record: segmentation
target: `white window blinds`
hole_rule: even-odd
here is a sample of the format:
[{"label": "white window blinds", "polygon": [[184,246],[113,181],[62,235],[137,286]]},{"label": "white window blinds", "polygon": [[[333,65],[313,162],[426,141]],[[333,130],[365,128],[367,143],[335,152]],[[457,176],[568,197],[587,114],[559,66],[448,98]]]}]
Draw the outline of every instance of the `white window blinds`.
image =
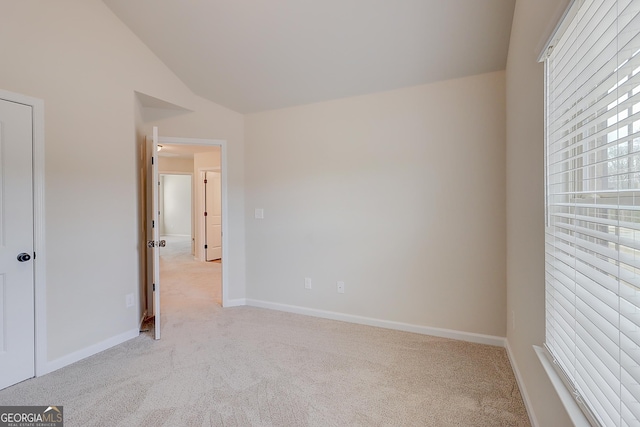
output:
[{"label": "white window blinds", "polygon": [[566,376],[579,402],[587,407],[591,417],[604,426],[640,426],[640,118],[640,0],[584,0],[574,4],[561,27],[562,31],[553,42],[545,60],[547,77],[546,154],[546,346]]}]

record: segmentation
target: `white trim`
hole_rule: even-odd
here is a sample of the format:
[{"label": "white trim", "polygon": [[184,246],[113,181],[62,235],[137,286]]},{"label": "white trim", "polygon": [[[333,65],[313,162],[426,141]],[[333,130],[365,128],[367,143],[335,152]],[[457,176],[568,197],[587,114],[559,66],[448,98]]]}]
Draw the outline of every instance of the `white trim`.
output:
[{"label": "white trim", "polygon": [[134,338],[139,337],[139,329],[132,329],[128,331],[105,340],[90,346],[74,352],[47,363],[45,367],[45,371],[40,374],[44,374],[49,373],[96,354]]},{"label": "white trim", "polygon": [[508,340],[507,338],[505,341],[505,346],[510,363],[515,375],[517,383],[527,411],[532,427],[537,427],[540,425],[535,414],[529,395],[525,386],[525,382],[517,365],[515,356],[514,356]]},{"label": "white trim", "polygon": [[445,329],[385,320],[329,311],[264,301],[251,299],[246,299],[246,304],[250,306],[263,308],[335,320],[402,331],[446,338],[496,346],[504,347],[506,338],[502,337]]},{"label": "white trim", "polygon": [[35,336],[35,376],[44,375],[47,357],[46,274],[45,215],[45,151],[44,142],[45,138],[44,123],[44,100],[2,90],[0,90],[0,98],[32,107],[33,143],[33,193],[34,237],[33,248],[36,255],[34,262],[34,286]]},{"label": "white trim", "polygon": [[246,306],[248,301],[244,298],[240,298],[238,299],[227,299],[227,303],[223,306],[226,308],[231,307]]},{"label": "white trim", "polygon": [[533,347],[540,361],[550,380],[571,420],[576,427],[590,427],[591,425],[578,405],[570,391],[567,388],[559,375],[556,371],[545,349],[534,345]]},{"label": "white trim", "polygon": [[[222,306],[227,307],[230,302],[228,298],[229,290],[229,281],[228,277],[229,265],[229,241],[228,222],[229,218],[228,211],[228,199],[227,178],[228,174],[227,157],[227,140],[173,137],[160,137],[158,143],[163,144],[198,145],[209,146],[220,146],[221,171],[222,223],[222,259],[221,263],[222,271],[222,287],[221,292]],[[195,170],[194,172],[194,180],[195,178]]]}]

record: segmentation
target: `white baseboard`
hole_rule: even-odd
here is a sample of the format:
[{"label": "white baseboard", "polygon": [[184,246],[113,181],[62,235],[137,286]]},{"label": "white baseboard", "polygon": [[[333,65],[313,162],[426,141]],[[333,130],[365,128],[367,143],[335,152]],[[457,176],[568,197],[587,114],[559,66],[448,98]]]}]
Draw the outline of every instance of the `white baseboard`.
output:
[{"label": "white baseboard", "polygon": [[136,328],[110,338],[103,341],[64,356],[55,360],[46,362],[46,365],[41,375],[49,373],[91,356],[136,337],[139,336],[139,328]]},{"label": "white baseboard", "polygon": [[508,339],[505,339],[505,346],[507,353],[508,357],[515,375],[517,383],[525,405],[532,427],[538,427],[539,425],[531,402],[521,374],[510,346]]},{"label": "white baseboard", "polygon": [[341,313],[283,304],[251,299],[246,299],[246,305],[251,306],[323,318],[383,328],[453,339],[502,347],[505,346],[506,339],[502,337],[438,328],[385,320]]},{"label": "white baseboard", "polygon": [[245,298],[241,298],[239,299],[228,299],[225,301],[223,301],[223,306],[224,308],[242,306],[248,305]]}]

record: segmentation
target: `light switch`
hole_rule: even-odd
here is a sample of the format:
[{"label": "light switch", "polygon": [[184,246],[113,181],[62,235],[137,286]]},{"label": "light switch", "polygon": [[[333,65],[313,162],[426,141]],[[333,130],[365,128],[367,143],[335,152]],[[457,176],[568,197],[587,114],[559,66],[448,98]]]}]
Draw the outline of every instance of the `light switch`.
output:
[{"label": "light switch", "polygon": [[256,208],[255,211],[255,219],[264,219],[264,209],[262,208]]}]

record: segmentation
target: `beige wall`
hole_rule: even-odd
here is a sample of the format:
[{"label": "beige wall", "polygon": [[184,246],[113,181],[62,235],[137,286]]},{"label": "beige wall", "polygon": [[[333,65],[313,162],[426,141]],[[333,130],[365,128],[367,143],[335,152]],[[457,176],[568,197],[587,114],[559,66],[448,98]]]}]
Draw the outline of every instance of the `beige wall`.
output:
[{"label": "beige wall", "polygon": [[192,237],[192,179],[191,175],[176,174],[163,174],[160,177],[161,186],[160,184],[160,234],[177,235]]},{"label": "beige wall", "polygon": [[[504,71],[377,94],[246,115],[246,164],[247,298],[393,321],[499,336],[505,336],[505,136]],[[336,280],[345,280],[346,294],[336,293]],[[264,220],[254,219],[254,208],[264,208]],[[313,279],[313,290],[304,290],[304,277]]]},{"label": "beige wall", "polygon": [[194,153],[194,168],[196,171],[203,170],[210,170],[221,167],[221,158],[219,150],[214,152],[210,152]]},{"label": "beige wall", "polygon": [[[241,115],[195,96],[99,0],[61,0],[53,2],[0,0],[0,50],[3,54],[3,65],[0,69],[0,88],[43,99],[45,103],[47,276],[47,315],[48,361],[55,361],[138,329],[140,307],[125,308],[125,294],[138,294],[141,275],[139,260],[142,256],[138,238],[140,234],[138,146],[153,124],[161,126],[161,135],[227,139],[229,144],[230,184],[234,192],[232,205],[236,212],[243,213],[243,119]],[[134,89],[195,111],[152,123],[146,123],[135,100]],[[244,219],[237,216],[231,227],[237,268],[230,272],[232,292],[244,293]]]},{"label": "beige wall", "polygon": [[159,157],[159,161],[158,166],[160,173],[170,173],[174,172],[193,173],[194,169],[194,162],[192,158],[188,159],[184,158],[168,157]]},{"label": "beige wall", "polygon": [[[195,252],[195,226],[197,218],[196,216],[195,201],[191,196],[195,195],[195,183],[196,174],[194,174],[194,158],[162,157],[161,155],[158,159],[158,163],[159,173],[173,173],[177,172],[182,173],[190,173],[192,177],[191,194],[190,192],[191,202],[191,217],[190,221],[191,225],[191,231],[187,234],[191,235],[192,248],[190,249],[193,255]],[[161,229],[161,233],[167,230]]]},{"label": "beige wall", "polygon": [[525,390],[529,397],[540,426],[566,426],[571,424],[535,354],[532,345],[541,345],[544,340],[545,323],[544,316],[544,150],[544,65],[537,62],[537,56],[564,8],[569,0],[517,0],[507,67],[507,282],[509,325],[507,333],[508,341],[525,384]]}]

